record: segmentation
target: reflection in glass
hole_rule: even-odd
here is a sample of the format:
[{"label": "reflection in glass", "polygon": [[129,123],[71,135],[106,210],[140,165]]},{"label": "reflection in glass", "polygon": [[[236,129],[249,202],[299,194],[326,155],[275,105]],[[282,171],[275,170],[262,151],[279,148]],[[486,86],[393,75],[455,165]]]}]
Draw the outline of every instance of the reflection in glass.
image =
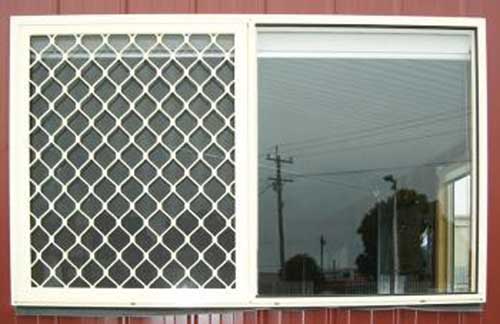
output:
[{"label": "reflection in glass", "polygon": [[311,57],[287,55],[258,57],[259,131],[259,294],[271,296],[282,295],[420,294],[473,292],[471,241],[472,222],[471,185],[470,68],[469,59]]}]

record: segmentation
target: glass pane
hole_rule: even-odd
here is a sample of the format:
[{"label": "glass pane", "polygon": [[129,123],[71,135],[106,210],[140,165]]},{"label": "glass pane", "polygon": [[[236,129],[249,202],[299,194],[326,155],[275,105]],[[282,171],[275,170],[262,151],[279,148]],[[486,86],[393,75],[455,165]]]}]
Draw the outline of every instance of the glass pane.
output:
[{"label": "glass pane", "polygon": [[[471,262],[473,211],[471,204],[471,148],[470,59],[467,54],[457,56],[416,54],[359,52],[360,45],[351,53],[349,48],[335,47],[343,42],[327,42],[309,51],[300,47],[314,42],[314,33],[310,33],[307,43],[288,32],[285,39],[289,44],[280,49],[278,45],[266,43],[258,59],[259,149],[259,248],[258,258],[259,278],[259,294],[265,296],[415,294],[472,292],[474,277]],[[410,34],[405,42],[413,42]]]},{"label": "glass pane", "polygon": [[31,37],[30,79],[34,93],[30,102],[31,125],[30,136],[31,156],[30,178],[32,185],[31,207],[32,287],[147,288],[235,288],[235,248],[234,137],[233,112],[228,113],[227,106],[234,107],[234,39],[233,35],[196,34],[78,35],[67,36],[52,35]]},{"label": "glass pane", "polygon": [[454,245],[453,257],[454,259],[451,268],[453,271],[453,290],[457,292],[468,292],[470,285],[470,278],[469,274],[471,265],[470,261],[471,257],[470,253],[471,231],[470,187],[471,183],[470,176],[465,176],[453,182],[453,199],[454,205],[453,214],[453,237]]}]

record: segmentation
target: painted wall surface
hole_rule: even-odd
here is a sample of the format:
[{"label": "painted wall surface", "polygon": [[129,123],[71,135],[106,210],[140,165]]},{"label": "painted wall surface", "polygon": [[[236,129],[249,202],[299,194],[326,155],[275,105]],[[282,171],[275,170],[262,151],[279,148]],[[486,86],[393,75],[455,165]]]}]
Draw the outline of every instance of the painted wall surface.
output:
[{"label": "painted wall surface", "polygon": [[[0,323],[39,324],[101,323],[114,324],[123,323],[178,324],[231,324],[290,324],[294,323],[323,324],[463,324],[500,324],[500,239],[500,168],[495,167],[500,164],[500,129],[497,125],[500,121],[500,1],[494,0],[0,0],[0,270]],[[10,304],[9,253],[8,152],[9,25],[10,15],[65,14],[124,14],[128,13],[272,13],[315,14],[364,14],[487,17],[489,116],[489,187],[488,301],[482,312],[469,313],[465,312],[417,310],[409,309],[362,309],[270,310],[258,310],[216,313],[185,314],[181,315],[138,317],[133,316],[109,317],[20,316],[16,315]]]}]

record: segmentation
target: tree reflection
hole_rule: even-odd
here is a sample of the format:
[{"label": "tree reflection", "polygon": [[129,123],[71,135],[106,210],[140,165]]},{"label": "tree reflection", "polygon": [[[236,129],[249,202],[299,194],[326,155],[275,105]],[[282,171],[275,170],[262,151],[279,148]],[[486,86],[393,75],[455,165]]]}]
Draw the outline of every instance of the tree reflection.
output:
[{"label": "tree reflection", "polygon": [[307,254],[297,254],[286,261],[280,275],[285,281],[294,282],[299,282],[303,283],[302,290],[317,292],[320,291],[322,284],[324,281],[324,276],[315,259]]},{"label": "tree reflection", "polygon": [[[433,227],[436,202],[429,202],[426,195],[411,189],[400,189],[395,192],[397,204],[396,211],[398,216],[397,220],[398,238],[398,255],[400,268],[398,276],[404,287],[404,292],[418,292],[432,285],[432,245]],[[359,273],[367,277],[368,281],[379,281],[384,276],[394,278],[392,250],[393,236],[389,225],[394,215],[394,195],[385,200],[377,202],[365,215],[357,232],[361,237],[365,249],[356,259],[356,263]]]}]

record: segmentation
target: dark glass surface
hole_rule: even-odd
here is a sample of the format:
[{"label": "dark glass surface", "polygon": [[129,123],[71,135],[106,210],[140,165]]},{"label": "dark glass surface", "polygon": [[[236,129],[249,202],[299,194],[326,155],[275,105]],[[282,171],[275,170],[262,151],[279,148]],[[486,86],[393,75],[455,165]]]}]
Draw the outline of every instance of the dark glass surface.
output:
[{"label": "dark glass surface", "polygon": [[468,292],[473,291],[470,259],[471,205],[471,146],[470,79],[469,62],[464,60],[301,58],[258,58],[259,124],[259,294],[266,296],[406,294],[422,294]]}]

